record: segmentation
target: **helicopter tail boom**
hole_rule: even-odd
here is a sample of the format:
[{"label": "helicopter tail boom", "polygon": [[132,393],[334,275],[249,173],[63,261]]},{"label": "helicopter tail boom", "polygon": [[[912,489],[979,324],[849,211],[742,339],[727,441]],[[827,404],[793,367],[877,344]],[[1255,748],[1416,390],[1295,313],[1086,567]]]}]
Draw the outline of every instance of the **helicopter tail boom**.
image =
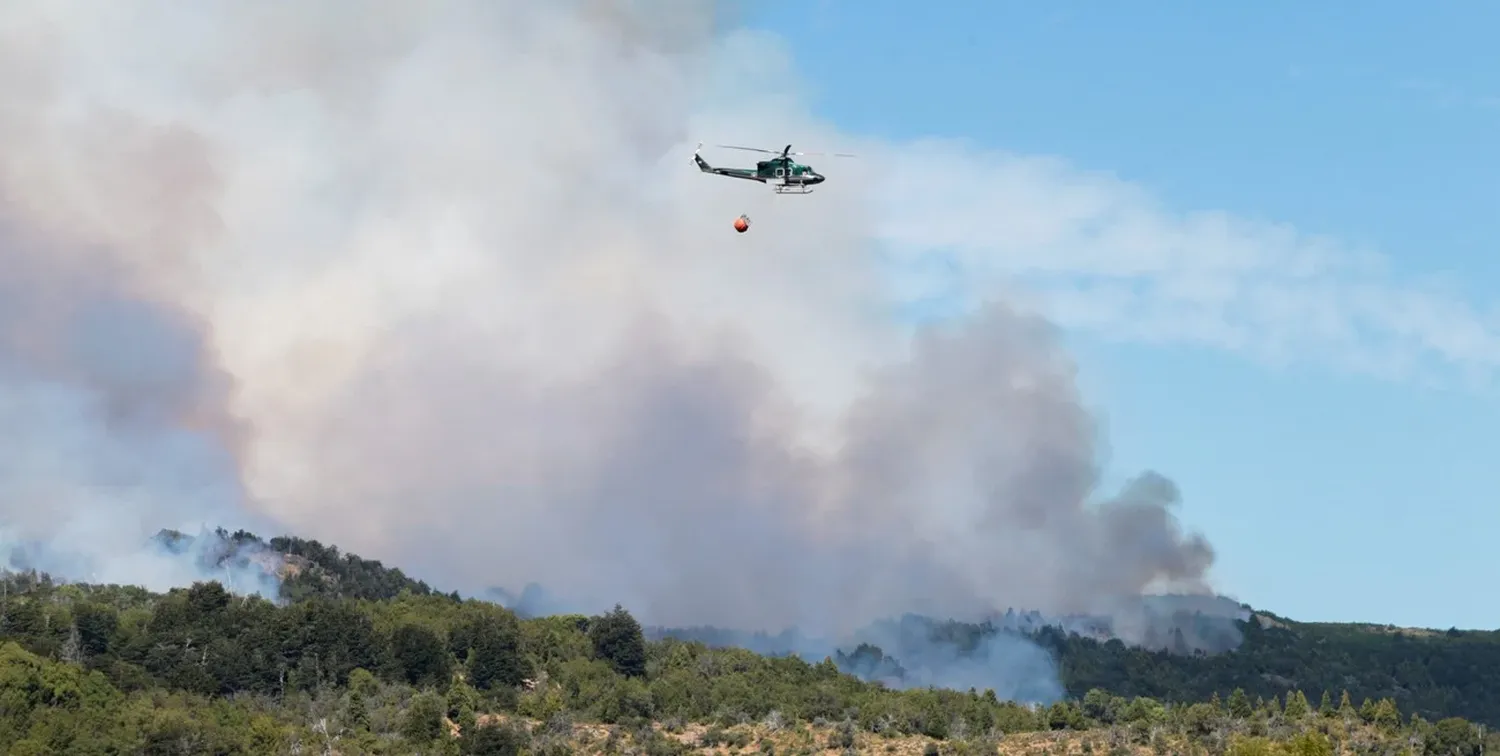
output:
[{"label": "helicopter tail boom", "polygon": [[[714,167],[701,157],[698,150],[694,150],[693,161],[701,172],[734,178],[756,181],[763,181],[753,170]],[[698,148],[701,149],[703,143],[699,143]]]}]

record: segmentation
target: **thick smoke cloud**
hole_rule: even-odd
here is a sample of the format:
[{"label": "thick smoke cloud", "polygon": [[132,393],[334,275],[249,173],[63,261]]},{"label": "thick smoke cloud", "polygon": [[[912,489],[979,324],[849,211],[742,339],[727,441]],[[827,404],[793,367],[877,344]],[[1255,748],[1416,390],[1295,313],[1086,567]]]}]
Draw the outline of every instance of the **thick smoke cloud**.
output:
[{"label": "thick smoke cloud", "polygon": [[[180,307],[154,300],[134,277],[137,272],[104,249],[10,215],[15,205],[0,206],[0,429],[0,566],[38,568],[64,576],[107,582],[135,582],[162,590],[202,576],[197,566],[147,547],[149,534],[162,527],[193,528],[205,520],[240,523],[243,498],[233,454],[239,447],[240,425],[224,411],[230,380],[213,366],[199,328]],[[275,582],[256,569],[247,576],[215,575],[250,591],[274,595]]]},{"label": "thick smoke cloud", "polygon": [[[440,585],[471,591],[536,582],[591,607],[622,601],[653,624],[805,629],[836,635],[903,611],[973,618],[1010,605],[1057,612],[1102,610],[1151,588],[1201,589],[1214,552],[1203,539],[1178,532],[1175,486],[1153,473],[1098,502],[1095,428],[1076,391],[1070,362],[1047,325],[998,301],[975,316],[915,336],[890,314],[895,298],[870,243],[882,145],[842,136],[804,115],[774,46],[751,34],[722,38],[706,2],[125,2],[86,5],[18,0],[0,9],[0,197],[8,232],[0,241],[0,400],[9,448],[0,466],[7,536],[85,555],[119,555],[127,539],[169,525],[270,520],[286,530],[401,565]],[[774,199],[762,188],[699,175],[688,162],[693,142],[757,140],[865,153],[869,159],[826,168],[835,178],[815,197]],[[744,210],[758,221],[751,234],[732,235],[727,221]]]}]

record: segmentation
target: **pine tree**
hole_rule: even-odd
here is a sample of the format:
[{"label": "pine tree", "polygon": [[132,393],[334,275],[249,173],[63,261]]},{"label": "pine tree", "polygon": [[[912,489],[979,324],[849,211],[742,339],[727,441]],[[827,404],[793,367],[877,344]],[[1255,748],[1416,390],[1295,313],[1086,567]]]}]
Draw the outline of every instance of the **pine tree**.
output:
[{"label": "pine tree", "polygon": [[1340,714],[1346,718],[1353,716],[1355,712],[1352,703],[1352,699],[1346,688],[1342,693],[1338,710]]},{"label": "pine tree", "polygon": [[1212,693],[1209,704],[1215,712],[1223,712],[1223,706],[1217,690]]},{"label": "pine tree", "polygon": [[1234,717],[1238,719],[1247,719],[1251,717],[1253,710],[1249,700],[1245,692],[1242,688],[1235,688],[1230,695],[1228,699],[1227,705],[1229,713]]},{"label": "pine tree", "polygon": [[1376,705],[1374,701],[1369,698],[1365,698],[1359,710],[1359,715],[1362,720],[1368,723],[1373,722],[1375,717]]},{"label": "pine tree", "polygon": [[1375,704],[1373,711],[1372,720],[1376,725],[1387,728],[1398,728],[1402,723],[1402,718],[1399,709],[1391,698],[1384,698]]},{"label": "pine tree", "polygon": [[446,714],[450,719],[457,721],[466,710],[472,713],[476,708],[478,697],[477,691],[464,680],[455,678],[450,684],[445,696]]},{"label": "pine tree", "polygon": [[1325,717],[1332,717],[1335,713],[1335,709],[1333,705],[1330,692],[1325,688],[1322,694],[1319,706],[1319,713]]},{"label": "pine tree", "polygon": [[1287,693],[1286,697],[1285,716],[1289,719],[1294,720],[1298,720],[1304,717],[1308,714],[1308,702],[1304,694],[1299,690],[1292,690]]},{"label": "pine tree", "polygon": [[1278,697],[1274,695],[1265,702],[1264,714],[1273,717],[1280,715],[1283,710]]},{"label": "pine tree", "polygon": [[358,732],[368,731],[370,727],[370,717],[366,700],[362,691],[358,687],[350,690],[345,716],[346,720],[346,728],[351,731]]}]

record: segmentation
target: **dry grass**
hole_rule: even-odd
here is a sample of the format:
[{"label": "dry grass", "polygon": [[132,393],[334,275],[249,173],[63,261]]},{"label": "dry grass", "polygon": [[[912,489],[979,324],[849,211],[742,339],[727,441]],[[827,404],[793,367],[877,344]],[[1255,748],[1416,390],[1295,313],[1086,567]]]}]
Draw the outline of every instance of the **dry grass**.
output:
[{"label": "dry grass", "polygon": [[[695,753],[723,756],[822,756],[851,753],[897,756],[980,756],[984,754],[1007,756],[1039,755],[1056,756],[1145,756],[1156,752],[1150,747],[1128,744],[1116,737],[1113,748],[1109,731],[1021,733],[990,738],[975,738],[963,740],[938,740],[923,736],[886,736],[864,732],[855,733],[852,749],[845,745],[836,726],[793,725],[776,728],[759,725],[741,725],[723,728],[694,724],[670,729],[657,722],[651,726],[659,736],[677,741]],[[574,724],[569,744],[577,754],[640,753],[637,733],[628,728],[598,724]],[[523,723],[534,732],[540,731],[542,722],[500,715],[480,715],[479,724]],[[1184,752],[1169,747],[1165,753]]]},{"label": "dry grass", "polygon": [[[837,726],[800,724],[775,727],[757,723],[724,728],[697,724],[669,727],[656,722],[651,726],[656,738],[675,740],[691,753],[724,756],[846,756],[851,753],[902,756],[1198,756],[1222,750],[1243,735],[1226,734],[1218,749],[1208,749],[1204,743],[1190,743],[1183,735],[1159,731],[1150,745],[1130,741],[1125,728],[1023,733],[984,738],[939,740],[922,736],[903,735],[890,737],[866,732],[854,732],[852,747],[847,743],[848,731]],[[647,756],[648,736],[634,728],[599,724],[574,724],[566,735],[548,733],[541,722],[511,716],[486,714],[477,718],[481,724],[524,724],[537,738],[566,742],[574,754],[612,754],[618,756]],[[1357,722],[1347,723],[1326,719],[1309,719],[1305,724],[1309,730],[1332,737],[1337,754],[1347,755],[1369,751],[1379,745],[1404,745],[1373,726]],[[1281,749],[1251,749],[1242,753],[1282,753]],[[1289,730],[1272,736],[1278,740],[1293,735]],[[664,753],[659,744],[649,753]]]}]

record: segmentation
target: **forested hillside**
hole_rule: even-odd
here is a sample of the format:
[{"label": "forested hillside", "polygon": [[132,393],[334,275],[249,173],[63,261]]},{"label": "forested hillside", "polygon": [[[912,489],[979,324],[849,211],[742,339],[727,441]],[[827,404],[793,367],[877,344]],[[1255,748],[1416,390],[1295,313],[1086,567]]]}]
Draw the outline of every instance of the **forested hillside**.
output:
[{"label": "forested hillside", "polygon": [[[495,604],[443,594],[372,562],[308,542],[281,538],[269,545],[298,556],[282,603],[231,594],[214,581],[162,595],[116,586],[59,585],[36,572],[9,573],[0,584],[0,751],[9,754],[80,753],[505,753],[638,752],[662,754],[705,748],[811,753],[829,749],[933,754],[1072,750],[1085,752],[1378,753],[1478,753],[1486,735],[1452,713],[1488,700],[1494,634],[1444,634],[1401,637],[1380,630],[1300,625],[1246,630],[1245,651],[1214,656],[1145,652],[1040,630],[1035,639],[1058,653],[1071,698],[1038,708],[1004,701],[985,691],[891,690],[841,672],[869,648],[823,661],[769,657],[677,639],[648,640],[640,624],[623,608],[602,615],[523,618]],[[1358,689],[1416,678],[1423,669],[1428,685],[1368,695]],[[1352,683],[1315,688],[1306,683],[1348,673]],[[1402,706],[1421,697],[1452,705],[1449,709]],[[1300,676],[1281,678],[1273,665],[1287,665]],[[961,625],[977,635],[993,629]]]},{"label": "forested hillside", "polygon": [[[1379,625],[1301,623],[1257,609],[1250,620],[1234,623],[1243,639],[1232,653],[1175,653],[1168,643],[1160,652],[1063,631],[1035,620],[971,624],[917,617],[900,618],[885,635],[893,647],[882,648],[878,668],[870,667],[870,651],[857,658],[849,647],[844,668],[868,678],[899,678],[903,651],[939,642],[960,655],[974,651],[986,636],[1014,632],[1037,643],[1054,655],[1065,691],[1075,698],[1096,687],[1126,696],[1146,696],[1174,702],[1200,701],[1241,688],[1253,696],[1270,698],[1294,688],[1315,693],[1349,691],[1355,700],[1393,698],[1403,711],[1420,713],[1425,717],[1460,716],[1500,728],[1500,631],[1398,629]],[[220,538],[239,544],[256,544],[290,557],[282,594],[291,599],[314,595],[369,599],[392,598],[404,590],[422,596],[437,591],[395,569],[312,541],[282,536],[265,544],[249,533],[221,534]],[[765,653],[789,653],[797,645],[785,639],[749,638],[731,630],[650,628],[650,636],[701,640],[711,646],[737,645]],[[1183,627],[1196,623],[1192,616],[1176,620]],[[1200,618],[1192,635],[1205,636]]]},{"label": "forested hillside", "polygon": [[[1097,687],[1124,696],[1147,696],[1175,703],[1200,701],[1241,688],[1253,697],[1269,698],[1297,688],[1313,694],[1348,692],[1357,700],[1391,698],[1404,710],[1432,718],[1455,715],[1500,727],[1500,632],[1399,630],[1377,626],[1298,623],[1258,613],[1255,619],[1238,623],[1245,640],[1229,653],[1180,653],[1131,647],[1117,640],[1101,641],[1045,626],[1022,635],[1046,648],[1057,661],[1065,692],[1076,698]],[[878,679],[901,679],[907,653],[926,653],[935,638],[961,655],[980,646],[984,638],[1010,632],[993,624],[969,624],[907,616],[897,626],[900,632],[886,632],[887,647],[852,649],[840,659],[844,669]],[[734,644],[741,634],[700,628],[691,630],[657,629],[652,636],[699,640],[714,646]],[[763,652],[778,653],[797,644],[761,637],[742,644]]]}]

